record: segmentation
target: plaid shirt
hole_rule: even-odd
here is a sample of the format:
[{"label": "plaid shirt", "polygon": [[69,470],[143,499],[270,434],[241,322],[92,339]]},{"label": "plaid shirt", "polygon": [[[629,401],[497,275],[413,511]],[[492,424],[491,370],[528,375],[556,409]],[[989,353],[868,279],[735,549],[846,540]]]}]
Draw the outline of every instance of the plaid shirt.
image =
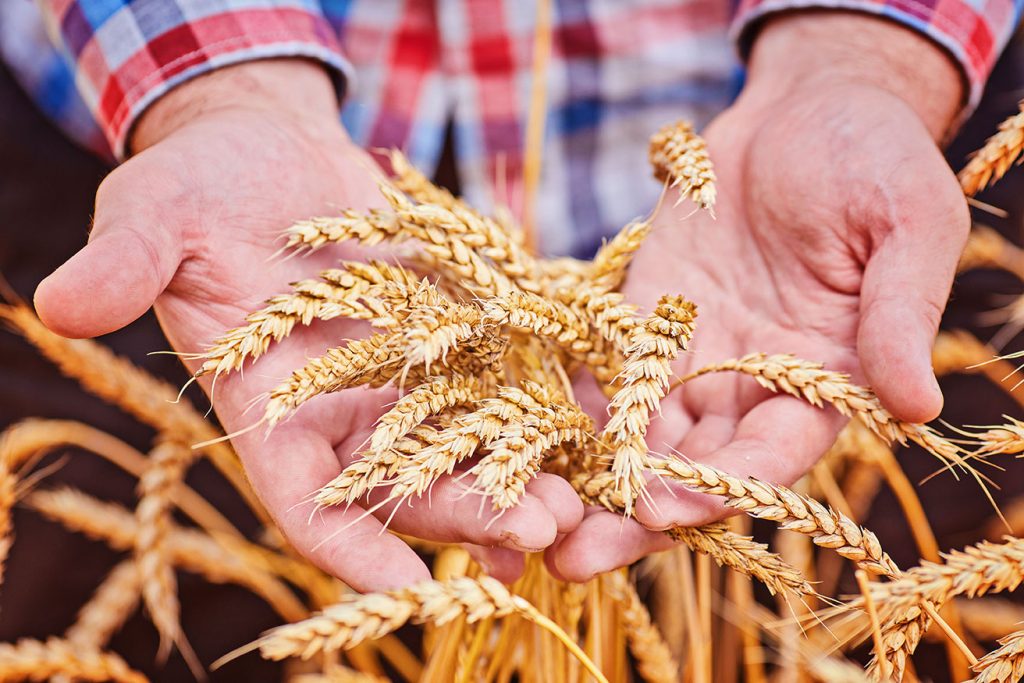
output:
[{"label": "plaid shirt", "polygon": [[[521,174],[535,17],[533,1],[485,0],[39,0],[39,13],[28,0],[0,0],[0,54],[46,113],[80,141],[94,145],[104,139],[107,152],[122,157],[129,128],[144,109],[172,87],[213,68],[257,58],[297,55],[318,60],[341,75],[346,86],[343,120],[353,138],[366,147],[400,147],[427,173],[435,168],[450,125],[458,170],[468,199],[485,210],[500,202],[515,209],[521,204]],[[734,12],[728,0],[555,0],[553,53],[548,73],[545,155],[538,204],[541,244],[548,253],[589,254],[605,235],[654,206],[660,188],[646,169],[646,140],[652,130],[681,116],[702,125],[725,106],[735,92],[739,72],[728,34],[742,45],[756,22],[769,14],[801,7],[833,7],[882,15],[916,29],[945,47],[959,62],[970,86],[969,106],[977,102],[990,69],[1016,24],[1024,0],[742,0]]]}]

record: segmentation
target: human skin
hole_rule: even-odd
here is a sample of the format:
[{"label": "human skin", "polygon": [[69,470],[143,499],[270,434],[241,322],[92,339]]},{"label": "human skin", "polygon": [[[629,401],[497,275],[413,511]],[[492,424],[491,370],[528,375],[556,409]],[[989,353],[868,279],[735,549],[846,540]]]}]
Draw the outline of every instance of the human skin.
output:
[{"label": "human skin", "polygon": [[[718,218],[714,222],[684,206],[665,209],[636,261],[626,292],[648,308],[661,293],[679,292],[699,303],[702,312],[693,351],[678,364],[677,371],[754,350],[791,352],[848,371],[875,387],[886,406],[905,420],[935,417],[942,402],[930,370],[929,349],[968,227],[964,200],[935,142],[948,127],[962,99],[959,71],[941,50],[912,32],[871,17],[836,12],[791,14],[767,24],[754,45],[747,87],[736,103],[705,131],[719,178]],[[308,277],[352,251],[325,249],[304,259],[274,260],[282,228],[296,219],[349,207],[366,209],[376,196],[373,162],[349,140],[340,124],[331,84],[319,66],[299,60],[279,60],[225,68],[176,88],[142,115],[132,139],[135,156],[112,173],[98,191],[94,227],[87,246],[39,286],[35,305],[46,325],[73,338],[103,334],[129,323],[153,305],[173,347],[184,352],[196,352],[294,280]],[[259,429],[233,439],[256,490],[290,541],[316,563],[362,591],[389,588],[429,576],[426,567],[398,538],[380,531],[388,509],[356,522],[362,511],[331,509],[311,519],[307,497],[348,462],[393,394],[390,390],[351,390],[313,400],[268,435]],[[491,525],[450,478],[438,483],[431,499],[397,511],[391,528],[433,540],[468,543],[498,578],[511,579],[522,569],[521,551],[547,549],[548,566],[556,573],[578,581],[668,546],[665,536],[649,529],[710,521],[725,512],[708,498],[652,485],[655,507],[639,506],[637,522],[591,509],[585,514],[572,489],[558,477],[543,475],[531,484],[521,505]],[[658,452],[678,451],[735,473],[791,483],[820,456],[842,424],[838,417],[786,397],[769,397],[745,377],[705,377],[668,397],[647,441]],[[246,428],[256,419],[244,413],[252,398],[339,340],[366,334],[356,323],[334,322],[297,330],[244,375],[219,378],[213,406],[228,431]]]},{"label": "human skin", "polygon": [[[705,135],[718,178],[717,220],[684,204],[659,213],[654,231],[637,255],[624,289],[632,300],[651,306],[662,293],[681,293],[698,304],[697,330],[691,349],[673,368],[681,376],[708,363],[757,351],[794,354],[852,374],[855,381],[872,386],[885,406],[899,419],[922,423],[938,416],[943,400],[931,368],[930,350],[970,226],[966,201],[936,142],[946,135],[961,105],[963,93],[959,71],[947,55],[926,39],[897,25],[862,14],[810,12],[782,16],[764,26],[752,50],[746,87],[736,103],[707,126]],[[659,454],[678,453],[736,474],[789,485],[803,475],[830,446],[845,420],[831,409],[817,409],[797,399],[767,392],[746,376],[723,374],[698,378],[666,397],[647,437],[648,446]],[[659,528],[705,524],[727,514],[718,499],[651,481],[651,504],[638,503],[637,522],[591,508],[580,527],[548,552],[548,567],[563,577],[581,581],[671,545]]]}]

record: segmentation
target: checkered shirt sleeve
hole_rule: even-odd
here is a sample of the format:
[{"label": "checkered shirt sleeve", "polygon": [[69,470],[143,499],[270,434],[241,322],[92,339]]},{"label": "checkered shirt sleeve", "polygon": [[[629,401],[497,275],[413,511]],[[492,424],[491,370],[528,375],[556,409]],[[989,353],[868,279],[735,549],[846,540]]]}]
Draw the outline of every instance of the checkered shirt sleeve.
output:
[{"label": "checkered shirt sleeve", "polygon": [[776,13],[807,8],[848,10],[869,13],[896,21],[927,36],[946,49],[959,64],[968,84],[968,100],[965,114],[973,110],[980,100],[988,77],[998,57],[1009,40],[1024,10],[1024,0],[741,0],[730,32],[743,52],[749,46],[757,27],[763,19]]},{"label": "checkered shirt sleeve", "polygon": [[72,67],[78,89],[118,158],[124,157],[129,128],[146,107],[176,85],[208,71],[231,64],[269,57],[299,56],[320,60],[341,77],[351,68],[339,50],[336,33],[322,15],[317,0],[39,0],[47,26]]}]

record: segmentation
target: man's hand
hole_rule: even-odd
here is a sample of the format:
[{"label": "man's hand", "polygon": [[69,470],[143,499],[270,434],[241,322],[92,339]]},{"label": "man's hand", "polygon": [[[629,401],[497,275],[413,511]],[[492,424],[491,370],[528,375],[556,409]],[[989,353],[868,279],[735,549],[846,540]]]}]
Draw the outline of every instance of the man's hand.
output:
[{"label": "man's hand", "polygon": [[[680,293],[697,303],[700,311],[693,348],[674,368],[681,375],[710,363],[756,351],[793,354],[853,374],[855,381],[868,383],[897,418],[918,422],[936,418],[943,400],[931,369],[930,350],[970,224],[966,204],[955,178],[934,141],[945,134],[961,103],[960,77],[953,63],[935,46],[908,30],[867,16],[829,12],[791,15],[768,24],[753,48],[748,85],[735,105],[707,127],[706,136],[719,181],[717,221],[702,215],[690,217],[691,205],[662,211],[656,229],[635,259],[626,288],[631,300],[650,306],[662,293]],[[838,414],[760,389],[749,376],[711,375],[693,380],[666,397],[648,435],[648,446],[657,453],[679,453],[736,474],[789,485],[807,471],[831,444],[844,421]],[[596,509],[549,554],[548,566],[566,578],[582,580],[671,545],[666,536],[649,529],[705,524],[726,514],[716,499],[650,481],[653,505],[638,504],[637,523]]]},{"label": "man's hand", "polygon": [[[150,108],[137,125],[132,142],[137,155],[110,174],[98,191],[94,226],[87,246],[40,285],[35,298],[40,317],[52,330],[70,337],[98,336],[130,323],[153,305],[173,347],[184,352],[198,352],[273,295],[289,291],[288,283],[313,276],[347,254],[327,248],[300,259],[277,259],[283,229],[297,220],[380,203],[374,162],[349,140],[340,124],[334,92],[326,74],[317,65],[295,59],[252,63],[220,70],[177,88]],[[356,390],[319,397],[269,433],[260,428],[233,440],[254,488],[291,543],[319,565],[361,591],[386,589],[429,577],[429,571],[416,554],[372,517],[357,521],[364,511],[332,509],[311,516],[310,496],[350,461],[386,405],[396,398],[392,390]],[[465,495],[450,477],[432,489],[432,505],[425,499],[400,507],[391,524],[394,530],[433,540],[496,546],[507,573],[522,561],[513,551],[541,549],[578,523],[583,508],[567,483],[546,475],[532,484],[521,505],[488,528],[489,517],[478,515],[479,498]],[[329,348],[368,334],[362,325],[344,320],[299,328],[244,373],[219,378],[213,404],[229,433],[252,425],[258,415],[246,410],[253,399]],[[386,507],[375,514],[384,519],[393,510]]]}]

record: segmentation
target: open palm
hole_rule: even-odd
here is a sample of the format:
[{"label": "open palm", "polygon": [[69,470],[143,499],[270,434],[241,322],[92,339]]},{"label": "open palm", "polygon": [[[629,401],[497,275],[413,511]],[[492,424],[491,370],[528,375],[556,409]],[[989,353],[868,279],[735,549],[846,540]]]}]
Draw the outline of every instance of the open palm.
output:
[{"label": "open palm", "polygon": [[[379,200],[374,162],[348,140],[334,113],[322,118],[229,106],[206,114],[177,129],[114,171],[98,191],[95,224],[88,246],[41,285],[36,299],[39,312],[49,327],[69,336],[95,336],[129,323],[155,303],[157,315],[174,348],[187,354],[202,350],[225,331],[238,326],[269,297],[289,291],[289,282],[311,277],[353,252],[329,247],[302,258],[281,259],[282,231],[295,220],[351,208],[366,209]],[[234,443],[256,492],[292,544],[316,563],[359,590],[382,590],[430,577],[426,566],[402,540],[383,531],[382,522],[357,508],[324,510],[311,518],[310,496],[355,458],[377,418],[398,395],[393,389],[371,390],[359,388],[317,398],[270,432],[261,428],[235,437]],[[477,514],[477,502],[447,477],[433,487],[432,502],[400,507],[390,528],[430,540],[469,543],[521,551],[542,549],[579,520],[581,506],[568,486],[545,477],[532,485],[521,506],[491,526]],[[368,334],[361,324],[349,321],[316,322],[308,328],[300,327],[244,372],[222,375],[213,386],[214,408],[227,431],[240,431],[257,421],[260,409],[250,410],[253,400],[329,348]],[[391,507],[375,512],[386,519]]]},{"label": "open palm", "polygon": [[[631,299],[648,307],[663,293],[680,293],[697,303],[700,314],[691,353],[684,354],[673,369],[681,376],[704,365],[753,352],[787,353],[822,362],[874,387],[884,404],[899,418],[922,422],[936,417],[943,402],[930,367],[930,349],[969,226],[966,205],[953,174],[915,113],[896,97],[880,89],[859,85],[821,90],[762,109],[741,101],[711,124],[706,134],[718,176],[719,200],[717,221],[684,205],[660,212],[654,232],[636,256],[625,288]],[[654,453],[678,453],[735,474],[789,485],[807,471],[830,445],[844,422],[835,411],[818,409],[789,396],[772,394],[744,375],[714,374],[694,379],[666,397],[646,439]],[[639,504],[635,523],[603,511],[591,511],[579,529],[557,545],[548,562],[562,575],[579,581],[670,545],[666,536],[646,530],[705,524],[726,514],[714,498],[651,481],[651,504]]]}]

